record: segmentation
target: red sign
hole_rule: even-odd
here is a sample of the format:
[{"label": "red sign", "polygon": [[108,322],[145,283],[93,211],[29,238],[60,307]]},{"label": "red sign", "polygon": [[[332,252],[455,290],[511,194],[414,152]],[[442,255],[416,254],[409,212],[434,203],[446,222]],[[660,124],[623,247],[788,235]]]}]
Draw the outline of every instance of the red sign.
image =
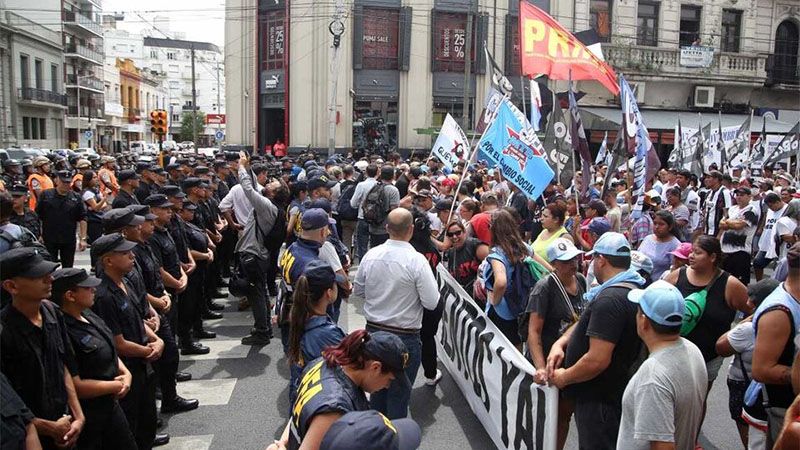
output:
[{"label": "red sign", "polygon": [[398,68],[398,39],[399,15],[397,10],[378,8],[364,8],[363,21],[363,37],[362,48],[364,69],[374,69],[393,70]]},{"label": "red sign", "polygon": [[464,68],[464,64],[466,39],[466,28],[467,18],[466,14],[462,14],[437,12],[434,19],[435,27],[434,31],[435,35],[434,40],[435,44],[434,55],[435,71],[440,72],[458,71],[463,72]]},{"label": "red sign", "polygon": [[264,61],[263,60],[264,69],[270,70],[283,68],[283,63],[285,52],[285,31],[284,10],[274,10],[265,13],[263,33],[264,37],[263,47]]},{"label": "red sign", "polygon": [[206,117],[206,123],[207,125],[226,124],[226,115],[224,114],[207,114]]},{"label": "red sign", "polygon": [[522,69],[522,75],[533,75],[546,74],[550,79],[567,80],[570,76],[574,80],[597,80],[616,96],[619,92],[616,76],[612,68],[596,56],[572,34],[544,11],[526,2],[520,2],[520,34]]}]

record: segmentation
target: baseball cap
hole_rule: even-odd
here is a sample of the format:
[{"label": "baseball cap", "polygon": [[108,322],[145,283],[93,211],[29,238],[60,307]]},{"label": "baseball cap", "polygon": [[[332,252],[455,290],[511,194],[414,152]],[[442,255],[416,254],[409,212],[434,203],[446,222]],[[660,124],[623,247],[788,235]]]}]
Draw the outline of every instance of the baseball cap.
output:
[{"label": "baseball cap", "polygon": [[323,228],[329,226],[329,216],[322,208],[312,208],[306,210],[302,215],[301,224],[302,230],[314,230]]},{"label": "baseball cap", "polygon": [[331,180],[327,175],[321,174],[308,180],[308,190],[311,191],[318,188],[324,187],[329,189],[335,186],[338,183],[334,180]]},{"label": "baseball cap", "polygon": [[103,227],[105,231],[110,232],[117,231],[127,226],[134,226],[142,224],[146,219],[142,216],[137,214],[132,210],[126,207],[113,209],[103,214],[102,219]]},{"label": "baseball cap", "polygon": [[332,424],[326,433],[320,445],[320,450],[416,450],[421,442],[421,431],[419,425],[412,419],[406,418],[390,420],[378,411],[372,410],[349,412]]},{"label": "baseball cap", "polygon": [[144,203],[152,208],[152,207],[165,208],[171,207],[174,205],[168,199],[166,195],[162,194],[152,194],[145,199]]},{"label": "baseball cap", "polygon": [[588,231],[592,232],[599,236],[601,236],[605,233],[611,230],[611,226],[609,220],[605,217],[594,217],[588,226]]},{"label": "baseball cap", "polygon": [[750,284],[747,288],[747,292],[748,296],[757,307],[762,302],[776,289],[780,286],[780,282],[773,278],[765,278],[757,282]]},{"label": "baseball cap", "polygon": [[98,259],[108,253],[113,252],[126,252],[131,250],[136,247],[136,243],[125,239],[121,233],[116,232],[108,234],[102,236],[93,242],[91,248],[91,256],[96,259]]},{"label": "baseball cap", "polygon": [[345,283],[344,275],[335,272],[330,264],[321,260],[313,260],[306,265],[303,274],[307,280],[309,285],[319,287],[330,287],[335,283]]},{"label": "baseball cap", "polygon": [[402,385],[410,387],[410,383],[405,373],[409,358],[409,352],[403,341],[397,335],[387,332],[379,331],[369,333],[364,342],[364,347],[366,352],[384,365],[387,369],[395,374],[395,380]]},{"label": "baseball cap", "polygon": [[616,232],[606,232],[596,241],[592,250],[586,253],[589,255],[599,254],[609,256],[631,256],[631,247],[624,235]]},{"label": "baseball cap", "polygon": [[450,211],[453,205],[452,200],[445,198],[446,199],[441,199],[437,201],[435,205],[435,209],[438,211]]},{"label": "baseball cap", "polygon": [[332,210],[331,202],[325,198],[318,198],[311,201],[308,205],[308,209],[312,209],[316,208],[321,209],[330,214]]},{"label": "baseball cap", "polygon": [[84,269],[74,268],[62,268],[53,272],[52,293],[51,297],[53,301],[60,305],[64,293],[76,287],[96,287],[101,283],[101,279],[89,275]]},{"label": "baseball cap", "polygon": [[670,252],[670,254],[680,259],[687,260],[689,259],[689,256],[692,250],[692,244],[688,242],[685,242],[680,244],[676,250]]},{"label": "baseball cap", "polygon": [[654,268],[652,260],[648,256],[641,252],[637,251],[631,251],[631,268],[637,271],[643,270],[645,272],[651,275]]},{"label": "baseball cap", "polygon": [[567,261],[571,260],[577,256],[583,254],[583,251],[578,250],[571,241],[563,238],[558,238],[547,247],[546,255],[549,262],[557,261]]},{"label": "baseball cap", "polygon": [[185,198],[186,194],[177,186],[173,185],[166,185],[161,188],[161,193],[168,197]]},{"label": "baseball cap", "polygon": [[661,325],[669,327],[681,327],[685,305],[684,297],[676,287],[666,281],[658,280],[645,289],[637,289],[631,290],[628,294],[628,299],[632,302],[639,304],[644,314],[651,320]]},{"label": "baseball cap", "polygon": [[30,247],[22,247],[9,250],[0,255],[0,279],[5,280],[17,277],[29,278],[33,279],[42,277],[55,271],[59,264],[45,260],[42,254],[38,249]]}]

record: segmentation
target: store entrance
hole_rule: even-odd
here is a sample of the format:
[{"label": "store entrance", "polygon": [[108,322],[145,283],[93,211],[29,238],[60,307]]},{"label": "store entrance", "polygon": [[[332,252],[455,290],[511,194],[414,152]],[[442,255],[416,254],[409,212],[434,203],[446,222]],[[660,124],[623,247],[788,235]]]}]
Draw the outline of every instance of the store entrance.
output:
[{"label": "store entrance", "polygon": [[261,136],[260,148],[263,152],[267,147],[271,148],[279,138],[286,144],[284,133],[285,119],[284,109],[280,108],[263,108],[260,116],[261,126],[260,136]]},{"label": "store entrance", "polygon": [[360,157],[366,155],[376,154],[384,156],[396,150],[397,146],[397,129],[398,105],[396,101],[356,101],[354,105],[353,118],[353,140],[354,156]]}]

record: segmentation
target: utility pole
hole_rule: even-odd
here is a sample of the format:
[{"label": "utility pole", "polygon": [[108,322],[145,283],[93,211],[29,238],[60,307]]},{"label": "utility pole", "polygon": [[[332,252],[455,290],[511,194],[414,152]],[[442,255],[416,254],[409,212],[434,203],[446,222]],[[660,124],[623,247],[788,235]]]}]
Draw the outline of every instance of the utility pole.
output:
[{"label": "utility pole", "polygon": [[[221,128],[221,119],[220,86],[220,73],[219,60],[217,57],[216,72],[216,81],[217,83],[216,88],[217,94],[216,109],[218,117],[217,118],[217,131],[219,132]],[[221,148],[221,140],[218,140],[218,148],[222,149]]]},{"label": "utility pole", "polygon": [[463,49],[464,57],[464,75],[462,124],[463,130],[470,130],[472,125],[469,120],[469,110],[470,100],[469,96],[470,90],[470,83],[471,63],[470,59],[472,43],[473,13],[470,11],[467,18],[467,23],[465,45]]},{"label": "utility pole", "polygon": [[329,30],[333,37],[333,47],[331,51],[330,72],[329,76],[331,85],[329,95],[329,104],[328,108],[329,118],[328,143],[328,157],[332,156],[335,152],[336,112],[336,97],[339,71],[340,51],[341,37],[344,31],[344,26],[343,21],[345,11],[344,0],[336,0],[335,7],[334,18],[329,25]]},{"label": "utility pole", "polygon": [[195,64],[195,51],[194,46],[192,43],[190,53],[191,51],[191,65],[192,87],[192,133],[193,141],[195,148],[195,152],[199,151],[198,150],[198,145],[197,126],[197,110],[196,87]]}]

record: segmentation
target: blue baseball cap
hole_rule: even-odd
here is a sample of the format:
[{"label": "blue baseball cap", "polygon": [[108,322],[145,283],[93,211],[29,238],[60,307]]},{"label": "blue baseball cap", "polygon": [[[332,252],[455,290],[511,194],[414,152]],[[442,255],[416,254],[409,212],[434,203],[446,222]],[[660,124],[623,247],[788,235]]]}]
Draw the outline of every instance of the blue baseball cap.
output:
[{"label": "blue baseball cap", "polygon": [[314,230],[324,228],[329,225],[329,216],[323,209],[317,208],[311,208],[302,213],[301,226],[303,230]]},{"label": "blue baseball cap", "polygon": [[406,418],[390,420],[378,411],[373,410],[349,412],[332,424],[326,433],[320,445],[320,450],[416,450],[421,442],[421,430],[418,424],[412,419]]},{"label": "blue baseball cap", "polygon": [[641,252],[637,251],[631,251],[631,267],[637,271],[642,270],[648,273],[648,274],[652,274],[654,267],[652,260],[648,256]]},{"label": "blue baseball cap", "polygon": [[609,221],[606,217],[596,217],[591,220],[588,226],[588,231],[594,233],[598,236],[601,236],[607,232],[611,231],[611,225]]},{"label": "blue baseball cap", "polygon": [[569,261],[584,253],[577,249],[571,241],[563,238],[558,238],[547,247],[546,255],[549,262],[557,261]]},{"label": "blue baseball cap", "polygon": [[311,286],[329,288],[335,283],[346,283],[343,275],[335,272],[330,264],[321,260],[312,260],[305,267],[303,274]]},{"label": "blue baseball cap", "polygon": [[622,233],[612,232],[606,232],[596,241],[592,250],[586,253],[589,255],[599,254],[607,256],[631,256],[631,245]]},{"label": "blue baseball cap", "polygon": [[645,316],[658,324],[669,327],[677,327],[681,326],[684,313],[685,305],[684,297],[678,289],[673,285],[663,280],[658,280],[645,289],[635,289],[630,291],[627,298],[632,302],[639,304]]}]

